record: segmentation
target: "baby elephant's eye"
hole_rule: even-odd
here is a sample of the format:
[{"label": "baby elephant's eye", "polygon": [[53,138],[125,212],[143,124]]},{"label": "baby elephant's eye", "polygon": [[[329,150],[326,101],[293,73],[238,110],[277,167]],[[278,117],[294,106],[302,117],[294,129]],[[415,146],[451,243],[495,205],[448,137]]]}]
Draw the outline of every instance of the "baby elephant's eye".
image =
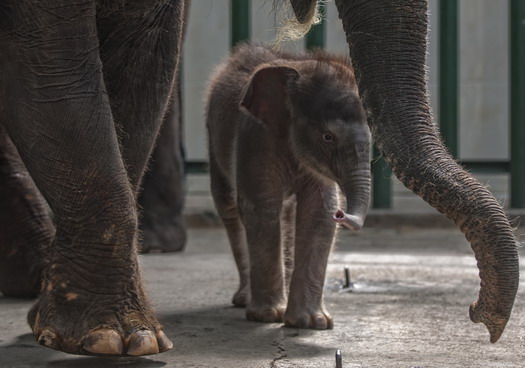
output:
[{"label": "baby elephant's eye", "polygon": [[323,139],[324,141],[329,143],[333,142],[334,138],[332,134],[328,133],[324,133],[323,135]]}]

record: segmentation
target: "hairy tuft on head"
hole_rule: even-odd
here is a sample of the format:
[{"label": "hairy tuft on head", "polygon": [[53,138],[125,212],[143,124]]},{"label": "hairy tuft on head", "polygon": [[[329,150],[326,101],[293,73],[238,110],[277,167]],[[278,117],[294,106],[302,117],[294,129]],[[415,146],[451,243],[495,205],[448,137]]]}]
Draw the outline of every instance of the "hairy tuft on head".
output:
[{"label": "hairy tuft on head", "polygon": [[313,25],[320,23],[321,17],[318,7],[318,0],[274,0],[274,9],[277,14],[284,14],[284,18],[279,26],[275,42],[274,43],[275,48],[279,48],[285,42],[289,40],[296,40],[305,36]]}]

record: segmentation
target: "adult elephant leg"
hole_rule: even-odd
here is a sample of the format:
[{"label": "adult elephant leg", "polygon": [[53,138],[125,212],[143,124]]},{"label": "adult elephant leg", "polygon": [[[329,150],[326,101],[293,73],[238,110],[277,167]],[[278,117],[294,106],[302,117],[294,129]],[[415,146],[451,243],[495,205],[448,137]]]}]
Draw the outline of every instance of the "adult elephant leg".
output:
[{"label": "adult elephant leg", "polygon": [[130,1],[121,9],[100,15],[97,21],[101,47],[101,59],[104,65],[104,76],[115,121],[123,133],[120,138],[123,156],[134,191],[138,193],[142,176],[163,120],[164,124],[158,141],[151,172],[147,177],[141,201],[145,214],[143,221],[145,245],[143,249],[158,248],[164,251],[174,251],[183,249],[186,236],[182,219],[182,212],[184,193],[184,179],[180,127],[180,109],[177,78],[178,56],[181,52],[184,14],[187,10],[187,4],[179,0],[156,0],[152,2]]},{"label": "adult elephant leg", "polygon": [[375,140],[396,175],[404,184],[434,207],[455,221],[471,244],[475,254],[480,272],[481,286],[478,301],[471,306],[470,313],[472,321],[485,323],[489,331],[491,343],[497,341],[503,331],[510,316],[519,282],[519,269],[517,243],[508,220],[502,208],[489,191],[457,164],[444,148],[430,114],[427,95],[425,64],[427,27],[427,2],[420,0],[377,1],[367,0],[335,0],[346,34],[361,96],[368,113],[368,120]]},{"label": "adult elephant leg", "polygon": [[[138,193],[140,182],[165,115],[169,112],[169,103],[171,96],[175,99],[177,92],[177,68],[182,45],[183,22],[186,5],[182,0],[156,0],[148,2],[137,0],[130,0],[120,9],[99,15],[97,22],[98,33],[100,40],[100,57],[104,66],[103,74],[111,105],[111,109],[117,128],[121,131],[120,138],[122,154],[134,192]],[[173,131],[176,136],[180,133]]]},{"label": "adult elephant leg", "polygon": [[35,297],[40,289],[41,275],[46,262],[46,253],[53,239],[55,230],[47,209],[47,205],[33,182],[0,121],[0,292],[6,296],[17,297]]},{"label": "adult elephant leg", "polygon": [[53,210],[56,226],[56,235],[44,276],[42,292],[28,319],[38,342],[52,348],[75,354],[146,355],[169,349],[171,345],[154,316],[144,293],[137,260],[137,215],[135,199],[121,155],[102,74],[95,19],[97,2],[64,0],[58,7],[55,1],[47,0],[35,4],[31,1],[11,1],[8,7],[12,21],[8,29],[0,28],[0,64],[1,78],[0,95],[3,123],[35,183]]},{"label": "adult elephant leg", "polygon": [[173,93],[152,156],[149,169],[145,173],[139,197],[139,206],[142,210],[141,228],[143,239],[142,252],[148,252],[154,250],[159,250],[163,252],[183,251],[187,237],[183,214],[184,200],[186,190],[184,164],[184,152],[182,144],[182,124],[180,104],[180,82],[177,87],[177,94]]}]

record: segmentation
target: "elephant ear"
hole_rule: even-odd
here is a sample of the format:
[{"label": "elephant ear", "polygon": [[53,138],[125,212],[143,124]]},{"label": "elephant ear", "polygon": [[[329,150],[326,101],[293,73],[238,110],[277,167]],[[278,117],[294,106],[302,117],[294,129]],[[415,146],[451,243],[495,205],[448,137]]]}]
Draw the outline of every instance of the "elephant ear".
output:
[{"label": "elephant ear", "polygon": [[264,123],[269,125],[278,124],[284,120],[288,120],[290,116],[290,112],[288,106],[288,86],[290,80],[296,80],[300,77],[297,70],[293,68],[284,66],[271,66],[261,68],[254,73],[245,89],[240,105],[252,115]]}]

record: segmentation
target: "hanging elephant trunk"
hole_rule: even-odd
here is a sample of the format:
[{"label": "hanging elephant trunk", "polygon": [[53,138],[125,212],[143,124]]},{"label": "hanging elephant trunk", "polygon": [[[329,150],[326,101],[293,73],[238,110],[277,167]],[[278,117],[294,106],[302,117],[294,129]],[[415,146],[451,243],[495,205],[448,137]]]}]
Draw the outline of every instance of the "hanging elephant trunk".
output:
[{"label": "hanging elephant trunk", "polygon": [[[459,166],[446,150],[431,117],[428,102],[425,66],[427,27],[427,2],[418,0],[375,1],[370,0],[335,0],[345,31],[361,97],[368,115],[368,120],[374,140],[395,174],[403,184],[457,224],[471,244],[480,270],[481,286],[478,300],[471,305],[470,317],[473,322],[483,322],[489,330],[491,342],[496,342],[501,335],[510,316],[519,284],[519,266],[516,239],[502,207],[488,190]],[[314,1],[303,1],[303,9],[309,9]]]},{"label": "hanging elephant trunk", "polygon": [[397,176],[407,187],[456,223],[472,245],[480,271],[481,285],[478,301],[473,303],[470,309],[471,321],[484,323],[489,330],[491,343],[498,340],[510,316],[519,282],[519,270],[517,243],[508,220],[502,208],[490,192],[456,163],[447,152],[432,121],[428,104],[425,67],[427,24],[427,1],[407,0],[391,2],[382,2],[354,0],[348,1],[338,0],[337,5],[345,30],[361,96],[368,114],[368,120],[374,140]]}]

